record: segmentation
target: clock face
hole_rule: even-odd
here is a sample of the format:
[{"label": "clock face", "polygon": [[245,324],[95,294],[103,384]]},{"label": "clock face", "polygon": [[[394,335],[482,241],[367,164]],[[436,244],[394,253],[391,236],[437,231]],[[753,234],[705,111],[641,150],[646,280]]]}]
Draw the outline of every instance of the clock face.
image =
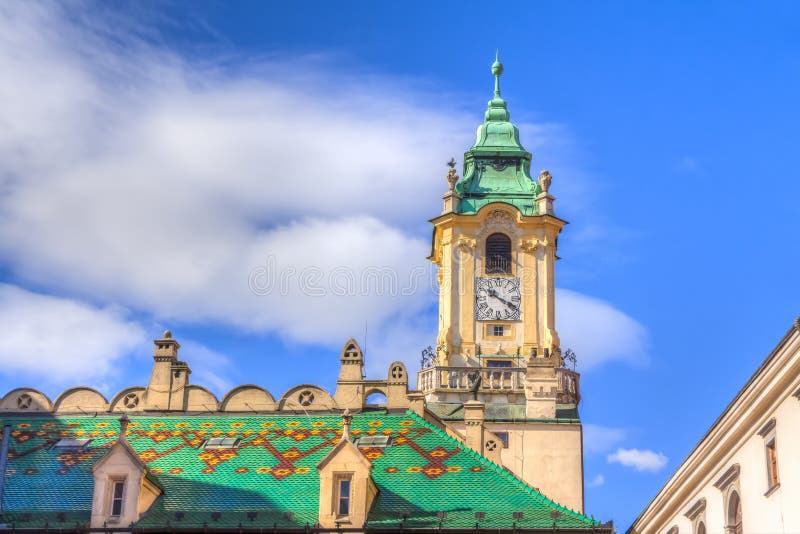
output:
[{"label": "clock face", "polygon": [[475,315],[477,320],[520,320],[520,278],[492,278],[478,277],[476,281],[476,300]]}]

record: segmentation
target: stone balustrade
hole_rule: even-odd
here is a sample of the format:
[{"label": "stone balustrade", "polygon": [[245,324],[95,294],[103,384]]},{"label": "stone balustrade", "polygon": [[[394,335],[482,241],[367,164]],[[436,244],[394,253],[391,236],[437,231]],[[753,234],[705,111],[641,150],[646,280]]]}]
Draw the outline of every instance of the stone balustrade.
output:
[{"label": "stone balustrade", "polygon": [[[480,392],[524,392],[526,367],[505,368],[493,367],[473,367],[435,366],[421,370],[418,375],[417,388],[427,394],[444,391],[455,392],[470,392],[478,377],[481,377]],[[579,373],[563,368],[556,368],[556,375],[558,387],[556,393],[558,403],[577,403],[580,398],[579,381],[580,377]]]}]

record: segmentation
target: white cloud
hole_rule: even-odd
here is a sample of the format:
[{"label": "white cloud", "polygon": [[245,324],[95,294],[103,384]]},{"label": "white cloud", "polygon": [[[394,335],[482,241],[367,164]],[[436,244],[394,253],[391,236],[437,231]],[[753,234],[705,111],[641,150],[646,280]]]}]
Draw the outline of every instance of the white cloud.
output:
[{"label": "white cloud", "polygon": [[181,340],[180,354],[182,359],[188,360],[192,372],[190,383],[200,385],[209,389],[217,396],[218,400],[222,400],[223,396],[235,386],[228,371],[234,368],[231,361],[228,357],[201,344],[190,340]]},{"label": "white cloud", "polygon": [[47,289],[118,302],[168,321],[213,321],[261,331],[272,330],[290,340],[338,345],[369,321],[376,335],[391,316],[415,314],[431,300],[430,290],[390,295],[356,289],[358,296],[318,295],[299,290],[295,278],[286,294],[254,295],[247,286],[251,271],[273,257],[284,275],[291,268],[313,281],[320,270],[324,280],[344,269],[359,279],[371,270],[390,271],[402,288],[426,265],[426,243],[402,228],[407,221],[423,221],[436,211],[445,185],[444,159],[469,141],[471,125],[444,105],[446,99],[419,92],[400,93],[383,80],[362,72],[350,80],[319,64],[315,75],[305,59],[293,57],[292,68],[268,62],[225,73],[211,65],[191,64],[163,50],[155,50],[122,30],[114,39],[126,46],[115,46],[97,25],[75,26],[76,16],[67,23],[56,5],[6,4],[0,10],[9,30],[0,37],[0,71],[15,73],[0,80],[0,93],[5,104],[0,110],[0,177],[2,181],[0,249],[14,273]]},{"label": "white cloud", "polygon": [[402,361],[407,367],[411,387],[415,387],[416,379],[416,371],[420,369],[421,350],[430,345],[435,345],[437,324],[427,316],[405,315],[382,331],[380,336],[368,335],[365,357],[365,373],[371,377],[384,377],[388,375],[390,364],[395,361]]},{"label": "white cloud", "polygon": [[[77,16],[56,4],[0,3],[0,71],[14,75],[0,77],[0,217],[0,247],[5,269],[52,292],[65,292],[96,303],[117,302],[166,322],[213,322],[248,330],[275,332],[288,341],[340,346],[347,337],[361,334],[367,320],[372,341],[366,362],[371,372],[381,373],[394,358],[415,366],[421,348],[435,341],[432,325],[418,318],[434,301],[424,273],[429,235],[422,222],[437,213],[445,186],[443,162],[469,145],[480,108],[471,119],[454,109],[448,96],[431,92],[357,69],[339,68],[318,58],[293,58],[283,61],[249,61],[245,58],[192,62],[137,37],[142,29],[98,19],[90,12]],[[639,360],[645,334],[635,321],[604,302],[562,289],[558,306],[563,345],[577,350],[582,369],[612,359]],[[569,138],[559,125],[524,124],[532,146],[552,144],[551,158],[556,160]],[[287,291],[252,291],[253,276],[271,262],[288,281]],[[397,292],[364,291],[363,276],[395,276]],[[347,272],[354,277],[353,294],[337,295],[329,282]],[[563,183],[579,192],[580,178]],[[420,284],[418,291],[404,291],[414,279]]]},{"label": "white cloud", "polygon": [[34,293],[6,284],[0,284],[0,330],[3,334],[0,338],[0,366],[4,372],[27,375],[41,382],[73,385],[91,378],[101,378],[113,372],[120,358],[128,353],[140,350],[147,338],[139,325],[126,319],[120,311],[112,308],[100,308],[72,300]]},{"label": "white cloud", "polygon": [[601,453],[611,450],[614,446],[625,438],[627,432],[623,429],[619,428],[606,427],[598,425],[585,423],[583,426],[583,436],[584,450],[586,454]]},{"label": "white cloud", "polygon": [[599,487],[603,485],[604,485],[605,481],[604,477],[602,474],[598,474],[590,481],[586,483],[586,487],[589,488]]},{"label": "white cloud", "polygon": [[634,319],[605,301],[566,289],[557,289],[556,322],[563,348],[573,348],[578,358],[578,370],[587,370],[597,365],[610,361],[622,361],[635,364],[647,362],[648,338],[646,329]]},{"label": "white cloud", "polygon": [[618,448],[617,451],[607,456],[608,463],[618,463],[627,467],[631,467],[640,472],[649,472],[654,473],[659,471],[666,466],[668,459],[664,454],[645,449],[630,449]]}]

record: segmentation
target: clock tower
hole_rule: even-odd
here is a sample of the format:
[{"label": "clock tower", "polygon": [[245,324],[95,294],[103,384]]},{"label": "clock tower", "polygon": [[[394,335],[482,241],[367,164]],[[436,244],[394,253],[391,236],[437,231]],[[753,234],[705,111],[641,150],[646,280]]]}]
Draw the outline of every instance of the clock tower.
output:
[{"label": "clock tower", "polygon": [[497,58],[490,68],[494,77],[494,93],[477,132],[474,145],[464,154],[463,175],[458,177],[455,160],[450,161],[443,212],[432,220],[434,227],[431,260],[438,266],[439,308],[437,347],[423,363],[417,385],[425,394],[427,408],[468,436],[477,418],[486,432],[475,448],[498,458],[502,464],[558,502],[579,510],[583,508],[582,455],[581,427],[577,409],[579,398],[579,374],[563,366],[561,343],[556,329],[554,268],[557,257],[558,236],[566,222],[555,215],[550,173],[543,169],[534,180],[531,175],[532,156],[520,143],[518,128],[511,121],[506,101],[501,97],[500,80],[504,67]]}]

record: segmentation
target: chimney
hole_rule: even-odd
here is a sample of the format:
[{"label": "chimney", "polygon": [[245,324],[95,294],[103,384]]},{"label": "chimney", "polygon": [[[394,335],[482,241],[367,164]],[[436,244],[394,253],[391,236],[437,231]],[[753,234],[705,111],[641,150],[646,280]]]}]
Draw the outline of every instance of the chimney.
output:
[{"label": "chimney", "polygon": [[172,336],[170,331],[166,330],[161,338],[154,340],[154,366],[145,396],[145,410],[171,411],[184,410],[185,390],[189,382],[188,378],[191,372],[186,362],[178,361],[178,351],[181,345]]},{"label": "chimney", "polygon": [[118,438],[118,442],[127,442],[127,438],[126,433],[129,422],[129,418],[127,414],[123,414],[119,420],[120,430]]},{"label": "chimney", "polygon": [[526,417],[530,419],[555,419],[557,394],[557,381],[555,365],[556,361],[549,357],[549,352],[546,348],[545,358],[532,358],[528,360],[525,378]]},{"label": "chimney", "polygon": [[343,427],[342,435],[340,441],[350,441],[350,425],[353,417],[349,409],[345,409],[342,415]]},{"label": "chimney", "polygon": [[482,401],[471,400],[464,403],[464,419],[466,427],[466,438],[465,445],[483,456],[485,405]]}]

